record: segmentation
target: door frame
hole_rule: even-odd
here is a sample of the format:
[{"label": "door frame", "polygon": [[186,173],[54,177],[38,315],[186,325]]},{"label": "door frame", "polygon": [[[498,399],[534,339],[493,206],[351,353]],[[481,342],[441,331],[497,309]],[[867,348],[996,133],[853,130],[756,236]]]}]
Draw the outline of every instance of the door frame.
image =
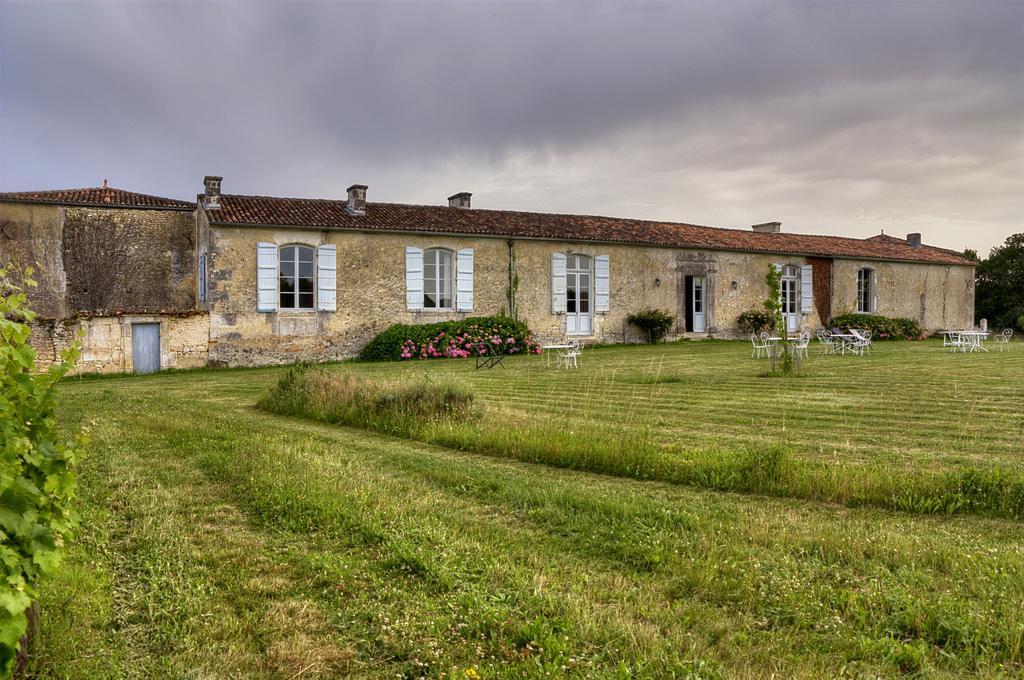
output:
[{"label": "door frame", "polygon": [[702,277],[704,282],[703,295],[705,328],[704,332],[712,336],[720,330],[716,327],[716,315],[717,257],[706,253],[679,252],[676,256],[676,332],[680,334],[692,332],[692,308],[687,290],[687,277],[694,276]]},{"label": "door frame", "polygon": [[[800,268],[795,265],[787,264],[782,266],[780,284],[780,295],[782,306],[780,312],[784,320],[786,334],[791,333],[799,330],[801,321],[800,299],[801,295],[800,278]],[[787,306],[791,308],[791,312],[786,312]],[[790,276],[787,271],[793,272]]]},{"label": "door frame", "polygon": [[138,323],[155,323],[160,325],[159,332],[160,358],[160,370],[171,367],[164,365],[163,357],[168,353],[167,336],[167,327],[164,317],[157,315],[126,315],[120,317],[121,333],[122,365],[122,370],[126,372],[134,372],[134,350],[132,342],[132,325]]},{"label": "door frame", "polygon": [[[593,335],[594,331],[594,257],[581,253],[568,253],[566,265],[566,335],[587,337]],[[580,292],[579,277],[585,274],[587,278],[587,303],[588,311],[584,313],[579,312],[580,301],[579,290]],[[588,263],[587,268],[570,268],[569,263],[569,258],[584,257]],[[575,303],[576,312],[568,312],[570,298],[569,289],[576,291]],[[588,327],[585,332],[578,330],[580,318],[586,318]],[[569,321],[571,317],[575,318],[576,331],[570,331]],[[575,285],[569,285],[571,276]]]}]

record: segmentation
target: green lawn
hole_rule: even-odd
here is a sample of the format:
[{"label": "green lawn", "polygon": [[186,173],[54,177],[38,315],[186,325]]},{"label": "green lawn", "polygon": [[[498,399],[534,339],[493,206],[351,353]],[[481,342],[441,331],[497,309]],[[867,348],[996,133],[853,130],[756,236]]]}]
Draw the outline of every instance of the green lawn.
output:
[{"label": "green lawn", "polygon": [[[254,406],[285,368],[70,381],[62,388],[64,417],[69,425],[91,422],[90,454],[82,470],[83,527],[62,574],[43,589],[43,628],[32,664],[37,675],[69,677],[642,677],[887,676],[917,672],[930,676],[1019,675],[1024,671],[1024,536],[1021,521],[968,514],[949,516],[809,500],[799,485],[774,489],[775,497],[602,475],[460,451],[371,432],[269,414]],[[465,384],[485,406],[483,427],[558,428],[566,438],[641,432],[667,455],[691,459],[766,446],[780,448],[804,465],[902,479],[975,469],[1022,472],[1024,349],[986,355],[950,355],[933,343],[881,343],[871,357],[812,357],[800,379],[759,378],[766,366],[749,358],[749,343],[710,342],[588,350],[580,372],[556,372],[540,358],[513,357],[505,370],[475,372],[471,361],[332,366],[376,378],[454,379]]]}]

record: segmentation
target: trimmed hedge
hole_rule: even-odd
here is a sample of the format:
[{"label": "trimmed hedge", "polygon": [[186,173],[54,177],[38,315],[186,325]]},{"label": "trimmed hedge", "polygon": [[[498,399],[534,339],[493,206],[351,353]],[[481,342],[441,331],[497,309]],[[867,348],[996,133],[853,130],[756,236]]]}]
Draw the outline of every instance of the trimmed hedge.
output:
[{"label": "trimmed hedge", "polygon": [[[434,358],[456,358],[498,353],[511,354],[530,352],[540,353],[540,347],[525,323],[507,316],[469,317],[455,321],[447,321],[428,324],[396,324],[383,331],[367,344],[360,354],[360,359],[371,361],[393,361]],[[482,342],[484,346],[482,353],[478,347]]]},{"label": "trimmed hedge", "polygon": [[916,321],[903,318],[891,318],[878,315],[858,313],[851,313],[834,317],[829,323],[829,328],[853,328],[872,331],[872,340],[883,340],[887,339],[900,340],[915,340],[924,338],[921,330]]}]

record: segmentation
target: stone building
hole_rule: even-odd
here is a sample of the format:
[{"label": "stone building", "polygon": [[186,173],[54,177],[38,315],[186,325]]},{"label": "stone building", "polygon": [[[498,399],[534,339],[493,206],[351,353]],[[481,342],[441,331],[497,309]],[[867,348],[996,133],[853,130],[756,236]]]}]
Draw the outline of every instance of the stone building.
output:
[{"label": "stone building", "polygon": [[973,325],[974,264],[955,252],[922,244],[918,233],[899,239],[884,235],[863,239],[783,233],[779,221],[754,225],[750,231],[646,220],[475,209],[469,193],[457,193],[440,206],[367,202],[365,185],[352,185],[343,201],[222,194],[220,177],[207,177],[196,204],[107,188],[0,194],[0,244],[4,258],[39,263],[42,282],[33,300],[45,319],[35,334],[50,356],[79,328],[85,335],[82,370],[125,371],[160,368],[205,365],[253,365],[351,357],[379,331],[395,323],[424,323],[470,316],[510,313],[524,320],[542,340],[575,336],[591,342],[632,342],[642,339],[626,318],[650,306],[677,315],[677,337],[735,337],[739,313],[760,307],[767,292],[764,274],[774,265],[782,271],[783,314],[790,330],[820,327],[836,314],[859,311],[916,319],[928,331]]}]

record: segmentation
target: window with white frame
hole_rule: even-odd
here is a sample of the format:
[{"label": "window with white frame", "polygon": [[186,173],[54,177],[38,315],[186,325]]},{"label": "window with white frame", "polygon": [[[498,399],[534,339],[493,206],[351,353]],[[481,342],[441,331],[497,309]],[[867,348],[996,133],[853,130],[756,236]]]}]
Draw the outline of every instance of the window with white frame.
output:
[{"label": "window with white frame", "polygon": [[862,268],[857,271],[857,311],[861,313],[874,313],[874,273],[872,269],[868,268]]},{"label": "window with white frame", "polygon": [[315,285],[314,252],[312,247],[300,245],[288,245],[280,248],[279,265],[279,309],[302,310],[313,310]]},{"label": "window with white frame", "polygon": [[453,305],[454,272],[452,251],[444,249],[429,249],[424,252],[423,271],[423,308],[428,309],[452,309]]}]

